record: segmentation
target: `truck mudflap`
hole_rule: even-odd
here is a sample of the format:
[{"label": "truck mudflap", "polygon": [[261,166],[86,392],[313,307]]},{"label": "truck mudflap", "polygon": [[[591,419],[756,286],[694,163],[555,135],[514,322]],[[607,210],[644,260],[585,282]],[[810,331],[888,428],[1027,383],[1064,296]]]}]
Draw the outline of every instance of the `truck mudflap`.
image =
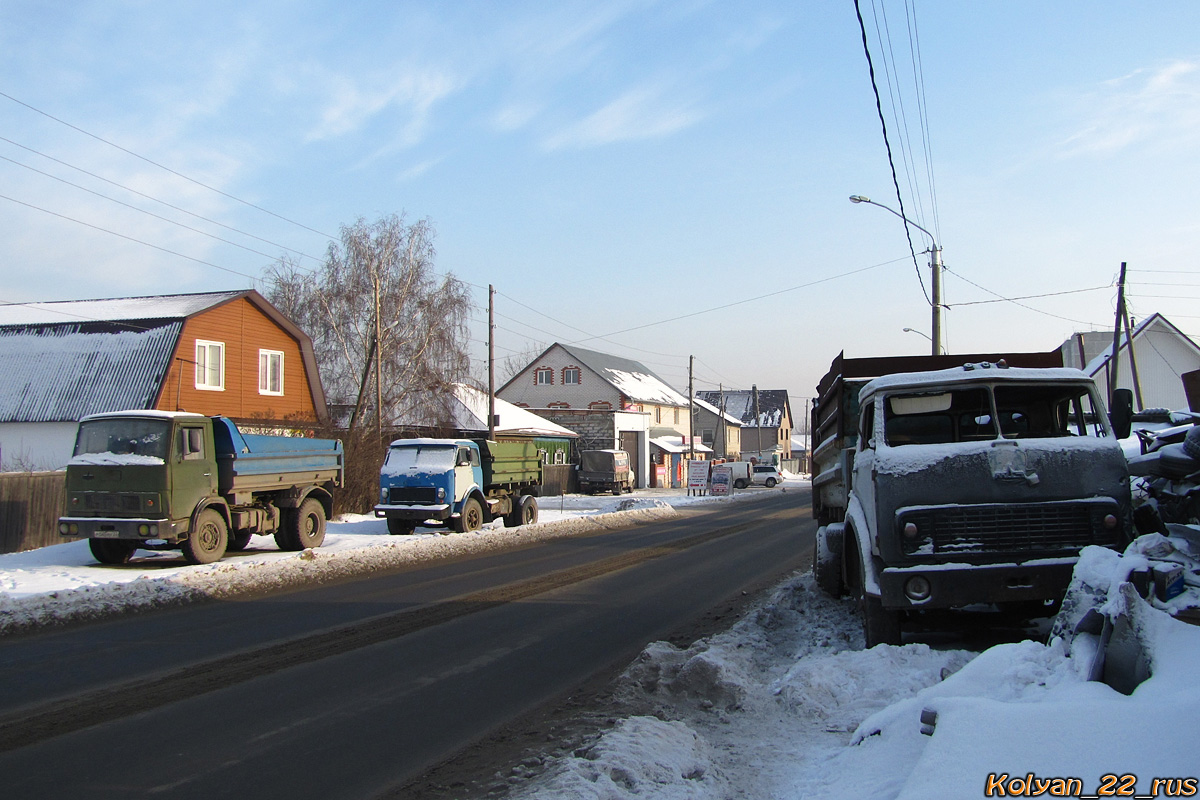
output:
[{"label": "truck mudflap", "polygon": [[59,522],[59,531],[61,535],[69,537],[111,539],[127,539],[138,540],[153,539],[176,540],[187,526],[179,522],[161,519],[131,518],[60,517]]},{"label": "truck mudflap", "polygon": [[380,504],[374,506],[375,516],[381,518],[390,518],[406,520],[422,521],[427,519],[446,520],[451,516],[452,510],[450,504],[422,505],[408,505]]},{"label": "truck mudflap", "polygon": [[1036,600],[1061,599],[1070,583],[1076,556],[1012,563],[986,565],[966,564],[947,564],[884,568],[878,575],[883,608],[910,610],[951,608],[980,603],[1004,603]]}]

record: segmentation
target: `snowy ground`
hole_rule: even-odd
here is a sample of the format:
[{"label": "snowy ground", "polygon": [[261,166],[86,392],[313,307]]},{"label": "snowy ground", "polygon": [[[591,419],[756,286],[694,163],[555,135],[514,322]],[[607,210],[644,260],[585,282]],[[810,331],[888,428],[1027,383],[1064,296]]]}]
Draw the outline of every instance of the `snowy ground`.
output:
[{"label": "snowy ground", "polygon": [[[1135,548],[1149,546],[1140,539],[1125,556],[1090,547],[1076,572],[1076,593],[1097,595],[1111,613],[1127,605],[1152,666],[1153,675],[1129,696],[1087,679],[1098,649],[1093,634],[999,645],[979,653],[912,644],[865,649],[852,601],[835,601],[818,592],[809,574],[794,576],[730,630],[680,650],[662,642],[649,646],[619,680],[614,705],[615,724],[587,747],[546,760],[535,773],[518,767],[507,778],[508,798],[572,800],[654,798],[661,800],[848,798],[933,800],[993,796],[1095,796],[1107,774],[1112,796],[1135,786],[1139,796],[1197,796],[1200,767],[1200,629],[1170,617],[1171,604],[1151,604],[1122,595],[1118,588],[1130,568],[1146,564]],[[932,736],[922,734],[922,712],[937,714]],[[1200,561],[1177,552],[1168,557],[1196,570]],[[1079,784],[1054,781],[1077,777]]]},{"label": "snowy ground", "polygon": [[622,497],[573,495],[540,498],[539,524],[508,529],[497,520],[476,533],[444,535],[444,529],[421,528],[411,536],[389,536],[385,521],[371,516],[348,516],[329,522],[325,542],[320,548],[299,553],[278,551],[271,536],[255,536],[246,552],[229,554],[219,563],[200,566],[188,565],[177,550],[157,551],[139,550],[129,565],[109,566],[97,564],[84,540],[19,553],[0,555],[0,634],[54,623],[102,616],[134,608],[179,604],[214,597],[224,598],[269,591],[392,568],[425,559],[505,548],[515,544],[591,532],[674,515],[674,508],[703,503],[752,502],[773,492],[807,486],[807,481],[791,476],[782,487],[770,490],[756,486],[723,498],[688,496],[687,490],[643,490]]},{"label": "snowy ground", "polygon": [[[1123,556],[1090,547],[1075,574],[1083,595],[1094,594],[1111,614],[1125,608],[1150,660],[1152,675],[1128,696],[1087,678],[1097,652],[1097,636],[1082,633],[1046,644],[1030,641],[1000,645],[979,653],[914,644],[865,650],[853,603],[824,597],[805,573],[790,578],[731,629],[681,650],[663,642],[650,645],[617,682],[611,726],[579,751],[537,756],[535,769],[519,765],[496,778],[512,798],[709,800],[831,798],[933,799],[996,796],[1095,796],[1096,790],[1134,788],[1140,796],[1200,796],[1200,678],[1200,630],[1168,614],[1181,603],[1152,605],[1119,590],[1129,570],[1147,564],[1139,551],[1165,552],[1163,542],[1142,538]],[[410,537],[389,537],[382,521],[356,517],[331,523],[326,547],[303,553],[280,553],[269,545],[203,568],[184,565],[174,553],[148,553],[126,568],[95,565],[82,542],[0,557],[0,631],[112,611],[123,606],[183,602],[194,596],[222,596],[384,568],[422,557],[602,529],[632,515],[648,518],[675,514],[671,507],[697,502],[748,502],[770,490],[755,489],[731,499],[687,498],[680,492],[643,492],[633,497],[545,499],[539,526],[448,536],[429,531]],[[1196,583],[1197,555],[1191,542],[1172,537],[1165,558],[1184,564]],[[931,736],[922,734],[922,713],[937,715]]]}]

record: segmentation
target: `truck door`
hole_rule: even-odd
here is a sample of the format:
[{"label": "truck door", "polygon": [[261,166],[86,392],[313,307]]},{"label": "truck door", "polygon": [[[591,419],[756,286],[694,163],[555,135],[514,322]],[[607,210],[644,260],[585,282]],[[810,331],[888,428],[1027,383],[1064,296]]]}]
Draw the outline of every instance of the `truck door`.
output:
[{"label": "truck door", "polygon": [[875,422],[875,397],[862,406],[858,423],[858,438],[857,449],[853,452],[848,452],[847,456],[853,459],[852,466],[849,470],[850,483],[848,487],[858,499],[866,518],[869,529],[864,532],[871,540],[873,550],[877,550],[876,537],[877,521],[875,517],[875,487],[874,480],[876,447],[878,443]]},{"label": "truck door", "polygon": [[215,456],[210,428],[207,421],[180,423],[176,429],[169,466],[170,476],[171,517],[175,519],[187,518],[202,499],[215,494],[217,483]]},{"label": "truck door", "polygon": [[482,481],[477,478],[481,468],[480,464],[479,451],[471,447],[459,446],[457,453],[454,474],[454,499],[456,506],[464,499],[472,486]]}]

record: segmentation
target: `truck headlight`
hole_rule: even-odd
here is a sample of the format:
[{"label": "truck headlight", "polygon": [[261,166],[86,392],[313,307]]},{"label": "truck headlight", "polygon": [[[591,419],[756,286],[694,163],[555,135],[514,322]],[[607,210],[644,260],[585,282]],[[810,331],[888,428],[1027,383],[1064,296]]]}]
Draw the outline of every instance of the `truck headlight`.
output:
[{"label": "truck headlight", "polygon": [[914,576],[907,581],[904,588],[905,593],[910,601],[919,603],[928,600],[931,594],[931,585],[928,579],[922,576]]},{"label": "truck headlight", "polygon": [[437,499],[439,502],[445,500],[446,496],[446,490],[443,488],[437,488]]},{"label": "truck headlight", "polygon": [[380,493],[380,502],[386,502],[387,498],[388,492],[386,488],[381,488]]}]

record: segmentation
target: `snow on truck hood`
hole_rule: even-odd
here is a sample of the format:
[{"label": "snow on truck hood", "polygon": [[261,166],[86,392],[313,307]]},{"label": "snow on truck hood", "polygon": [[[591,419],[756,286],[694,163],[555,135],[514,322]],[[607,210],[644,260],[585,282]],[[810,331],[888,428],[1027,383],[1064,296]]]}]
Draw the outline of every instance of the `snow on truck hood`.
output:
[{"label": "snow on truck hood", "polygon": [[1111,451],[1115,454],[1122,452],[1118,441],[1114,439],[1088,436],[1010,440],[997,439],[974,442],[923,445],[915,444],[898,447],[879,446],[876,451],[874,466],[878,472],[894,476],[910,475],[927,469],[940,462],[972,455],[990,456],[996,454],[1025,452],[1040,455],[1094,454]]},{"label": "snow on truck hood", "polygon": [[962,367],[914,373],[898,373],[872,379],[861,388],[859,394],[860,401],[871,394],[882,390],[897,388],[906,389],[910,388],[919,389],[934,385],[961,385],[965,383],[981,383],[1017,381],[1079,383],[1094,385],[1093,380],[1079,370],[1071,368],[1034,368],[1000,367],[994,364],[969,364]]}]

